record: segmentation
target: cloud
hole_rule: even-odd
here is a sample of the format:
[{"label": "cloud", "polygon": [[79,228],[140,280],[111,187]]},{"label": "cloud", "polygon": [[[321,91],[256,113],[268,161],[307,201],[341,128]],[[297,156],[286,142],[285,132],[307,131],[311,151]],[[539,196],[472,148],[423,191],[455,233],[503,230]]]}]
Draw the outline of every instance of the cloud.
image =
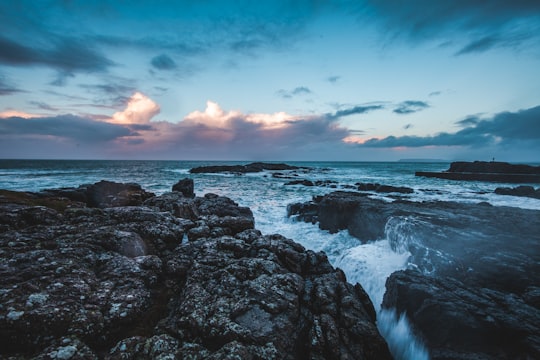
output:
[{"label": "cloud", "polygon": [[270,114],[260,113],[245,113],[235,110],[225,111],[216,102],[208,101],[204,111],[194,111],[185,116],[183,120],[176,124],[165,122],[151,122],[154,129],[152,136],[146,136],[144,147],[153,151],[157,149],[167,153],[190,154],[190,158],[246,158],[246,156],[256,158],[275,159],[302,153],[303,154],[324,149],[334,148],[342,143],[342,139],[349,135],[348,129],[340,126],[335,119],[322,115],[298,116],[280,112]]},{"label": "cloud", "polygon": [[359,105],[353,107],[336,111],[334,114],[329,114],[327,115],[329,118],[336,119],[347,116],[359,114],[364,114],[372,111],[384,109],[386,107],[383,105]]},{"label": "cloud", "polygon": [[431,136],[402,136],[400,137],[390,136],[380,139],[372,138],[359,145],[365,147],[383,148],[406,147],[447,146],[457,146],[480,147],[491,145],[508,146],[519,145],[525,142],[531,146],[533,150],[540,152],[540,110],[540,106],[514,112],[505,112],[499,113],[489,118],[482,119],[477,116],[472,116],[457,122],[457,124],[464,127],[456,133],[442,133]]},{"label": "cloud", "polygon": [[151,61],[151,65],[155,68],[159,70],[173,70],[177,68],[177,65],[174,60],[167,55],[166,54],[162,54],[158,56],[153,57]]},{"label": "cloud", "polygon": [[152,118],[160,112],[160,106],[150,98],[139,92],[135,92],[129,99],[126,107],[123,111],[114,113],[110,121],[111,123],[120,124],[148,124]]},{"label": "cloud", "polygon": [[299,86],[289,91],[282,89],[281,89],[276,93],[280,96],[285,99],[289,99],[295,97],[295,96],[308,95],[314,93],[307,87],[303,86]]},{"label": "cloud", "polygon": [[497,47],[519,47],[524,49],[532,42],[538,44],[540,40],[540,2],[532,0],[515,1],[497,0],[486,1],[482,0],[465,0],[443,1],[419,0],[412,3],[395,0],[367,0],[360,11],[363,16],[381,24],[387,33],[391,33],[393,38],[405,36],[414,41],[437,39],[453,42],[460,45],[465,38],[466,43],[455,54],[460,55],[487,51]]},{"label": "cloud", "polygon": [[0,96],[11,95],[15,93],[17,93],[21,92],[23,91],[15,86],[3,76],[0,73]]},{"label": "cloud", "polygon": [[58,111],[59,109],[52,106],[44,102],[36,101],[28,101],[29,104],[33,105],[37,108],[42,110],[51,111]]},{"label": "cloud", "polygon": [[0,132],[2,136],[15,137],[25,137],[32,136],[44,138],[50,137],[70,139],[78,142],[93,143],[101,143],[111,141],[124,136],[134,136],[138,135],[126,127],[108,123],[95,121],[91,119],[68,114],[50,117],[38,117],[26,118],[17,116],[13,117],[0,118]]},{"label": "cloud", "polygon": [[341,78],[341,76],[330,76],[326,78],[327,81],[333,84],[337,83]]},{"label": "cloud", "polygon": [[398,104],[396,108],[393,111],[394,113],[399,114],[409,114],[413,113],[429,108],[429,104],[423,101],[416,101],[410,100],[408,101],[404,101]]},{"label": "cloud", "polygon": [[88,72],[102,72],[107,70],[114,63],[96,50],[82,39],[72,38],[52,38],[48,43],[48,47],[31,46],[0,36],[0,63],[15,66],[46,66],[51,67],[68,74],[79,71]]}]

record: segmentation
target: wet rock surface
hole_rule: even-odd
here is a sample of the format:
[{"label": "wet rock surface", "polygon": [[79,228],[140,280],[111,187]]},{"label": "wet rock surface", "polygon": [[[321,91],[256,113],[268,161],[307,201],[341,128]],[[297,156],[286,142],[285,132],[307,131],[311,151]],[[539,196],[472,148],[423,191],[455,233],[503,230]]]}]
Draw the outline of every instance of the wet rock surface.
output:
[{"label": "wet rock surface", "polygon": [[363,242],[386,238],[395,252],[411,252],[410,270],[392,275],[388,281],[383,308],[394,308],[408,316],[416,332],[425,340],[433,359],[454,359],[537,358],[539,354],[540,308],[540,211],[506,207],[496,207],[485,203],[473,204],[446,202],[412,202],[401,200],[390,202],[370,198],[365,194],[349,192],[335,192],[306,203],[289,205],[288,212],[303,221],[318,223],[320,228],[334,232],[345,229]]},{"label": "wet rock surface", "polygon": [[[175,358],[212,359],[237,358],[250,359],[390,359],[387,346],[377,331],[373,306],[362,287],[347,283],[343,273],[331,267],[325,255],[306,250],[298,244],[279,235],[264,236],[255,229],[252,212],[227,198],[212,194],[194,198],[184,197],[180,191],[147,198],[141,205],[108,207],[64,206],[58,210],[28,203],[35,200],[33,194],[12,193],[11,198],[24,198],[16,204],[5,196],[0,198],[0,357],[16,359],[171,359]],[[65,199],[70,205],[84,204]],[[36,197],[42,201],[47,197],[42,194]]]}]

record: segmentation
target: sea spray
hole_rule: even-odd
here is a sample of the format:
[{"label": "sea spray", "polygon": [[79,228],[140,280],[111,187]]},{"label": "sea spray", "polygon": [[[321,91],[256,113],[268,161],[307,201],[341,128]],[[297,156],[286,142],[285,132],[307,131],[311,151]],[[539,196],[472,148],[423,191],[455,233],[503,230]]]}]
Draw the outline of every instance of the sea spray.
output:
[{"label": "sea spray", "polygon": [[[407,268],[410,253],[404,247],[398,246],[393,249],[391,243],[388,239],[384,239],[364,244],[345,250],[342,255],[334,261],[333,265],[342,269],[345,273],[349,282],[353,283],[359,282],[368,294],[377,312],[377,324],[381,333],[388,343],[391,352],[396,360],[426,360],[430,358],[424,346],[415,336],[405,316],[397,316],[394,310],[380,308],[385,291],[386,280],[393,272]],[[401,240],[407,238],[402,236]]]},{"label": "sea spray", "polygon": [[429,355],[424,345],[415,337],[407,318],[405,314],[397,315],[395,309],[383,309],[378,312],[377,319],[377,323],[380,333],[386,340],[392,354],[396,360],[429,360]]}]

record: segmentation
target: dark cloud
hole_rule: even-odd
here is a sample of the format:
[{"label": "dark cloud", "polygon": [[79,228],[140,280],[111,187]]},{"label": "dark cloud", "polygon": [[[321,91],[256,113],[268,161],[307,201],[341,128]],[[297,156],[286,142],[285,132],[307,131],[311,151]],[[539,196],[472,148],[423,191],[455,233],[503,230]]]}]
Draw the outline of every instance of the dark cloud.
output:
[{"label": "dark cloud", "polygon": [[333,84],[337,83],[341,78],[340,76],[331,76],[325,79],[327,80],[327,81]]},{"label": "dark cloud", "polygon": [[385,108],[385,106],[383,105],[358,105],[360,106],[356,106],[349,108],[336,111],[334,114],[328,114],[327,116],[332,119],[336,119],[347,116],[359,114],[362,114],[376,110],[380,110]]},{"label": "dark cloud", "polygon": [[395,113],[400,114],[409,114],[413,113],[429,108],[429,104],[423,101],[416,101],[410,100],[408,101],[404,101],[398,104],[396,108],[392,111]]},{"label": "dark cloud", "polygon": [[540,151],[540,106],[516,112],[505,112],[497,114],[491,118],[481,119],[476,116],[472,116],[458,122],[464,128],[455,133],[442,133],[432,136],[405,136],[399,137],[391,136],[381,139],[371,139],[360,145],[364,147],[377,147],[381,148],[402,147],[447,146],[454,146],[459,145],[463,146],[478,147],[489,145],[498,144],[502,146],[510,146],[524,141],[530,143]]},{"label": "dark cloud", "polygon": [[50,81],[50,85],[57,86],[61,87],[66,85],[69,78],[72,78],[76,76],[72,73],[71,72],[59,71],[57,74],[56,78],[51,82]]},{"label": "dark cloud", "polygon": [[36,101],[28,101],[29,104],[33,105],[37,108],[42,110],[53,111],[58,111],[58,108],[56,108],[44,102]]},{"label": "dark cloud", "polygon": [[442,91],[435,91],[431,92],[428,96],[431,97],[438,96],[442,94]]},{"label": "dark cloud", "polygon": [[[430,39],[439,39],[462,46],[456,54],[460,55],[486,51],[498,47],[517,47],[526,48],[532,41],[537,48],[540,42],[540,2],[535,0],[519,0],[515,1],[499,0],[465,0],[443,1],[419,0],[412,2],[405,2],[398,0],[368,0],[360,11],[375,21],[383,24],[385,33],[391,33],[393,38],[406,36],[414,41]],[[463,38],[467,39],[465,45],[461,45]]]},{"label": "dark cloud", "polygon": [[282,89],[278,90],[277,93],[280,96],[285,99],[289,99],[300,95],[308,95],[314,93],[307,87],[303,86],[299,86],[289,91]]},{"label": "dark cloud", "polygon": [[48,66],[57,69],[64,73],[71,73],[80,71],[89,72],[93,72],[106,71],[109,67],[113,65],[113,62],[97,51],[92,48],[88,43],[81,39],[71,38],[58,38],[50,40],[47,47],[23,44],[5,37],[0,37],[0,63],[15,66]]},{"label": "dark cloud", "polygon": [[10,95],[16,93],[23,92],[22,90],[13,85],[10,81],[0,74],[0,96]]},{"label": "dark cloud", "polygon": [[68,114],[59,116],[34,118],[28,119],[17,117],[0,118],[0,134],[14,137],[19,136],[51,136],[69,139],[79,142],[92,143],[100,143],[109,141],[126,136],[136,136],[137,134],[126,127],[119,125],[96,121],[90,119]]},{"label": "dark cloud", "polygon": [[[101,84],[80,84],[79,86],[95,96],[93,100],[94,104],[90,105],[95,107],[120,108],[126,104],[130,97],[136,90],[136,82],[123,79],[110,79],[110,82],[106,82]],[[118,82],[113,82],[115,80]]]},{"label": "dark cloud", "polygon": [[154,57],[151,61],[151,65],[155,68],[159,70],[173,70],[177,68],[177,65],[174,60],[167,55],[165,54],[161,54],[161,55]]}]

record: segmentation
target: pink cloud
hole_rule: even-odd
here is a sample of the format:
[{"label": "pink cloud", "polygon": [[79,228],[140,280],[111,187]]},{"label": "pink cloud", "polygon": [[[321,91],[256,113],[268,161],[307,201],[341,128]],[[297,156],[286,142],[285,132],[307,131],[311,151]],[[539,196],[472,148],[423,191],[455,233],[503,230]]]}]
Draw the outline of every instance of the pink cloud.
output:
[{"label": "pink cloud", "polygon": [[126,109],[121,112],[116,112],[108,122],[119,124],[148,124],[152,118],[160,112],[160,106],[150,98],[140,92],[136,92],[129,99]]}]

